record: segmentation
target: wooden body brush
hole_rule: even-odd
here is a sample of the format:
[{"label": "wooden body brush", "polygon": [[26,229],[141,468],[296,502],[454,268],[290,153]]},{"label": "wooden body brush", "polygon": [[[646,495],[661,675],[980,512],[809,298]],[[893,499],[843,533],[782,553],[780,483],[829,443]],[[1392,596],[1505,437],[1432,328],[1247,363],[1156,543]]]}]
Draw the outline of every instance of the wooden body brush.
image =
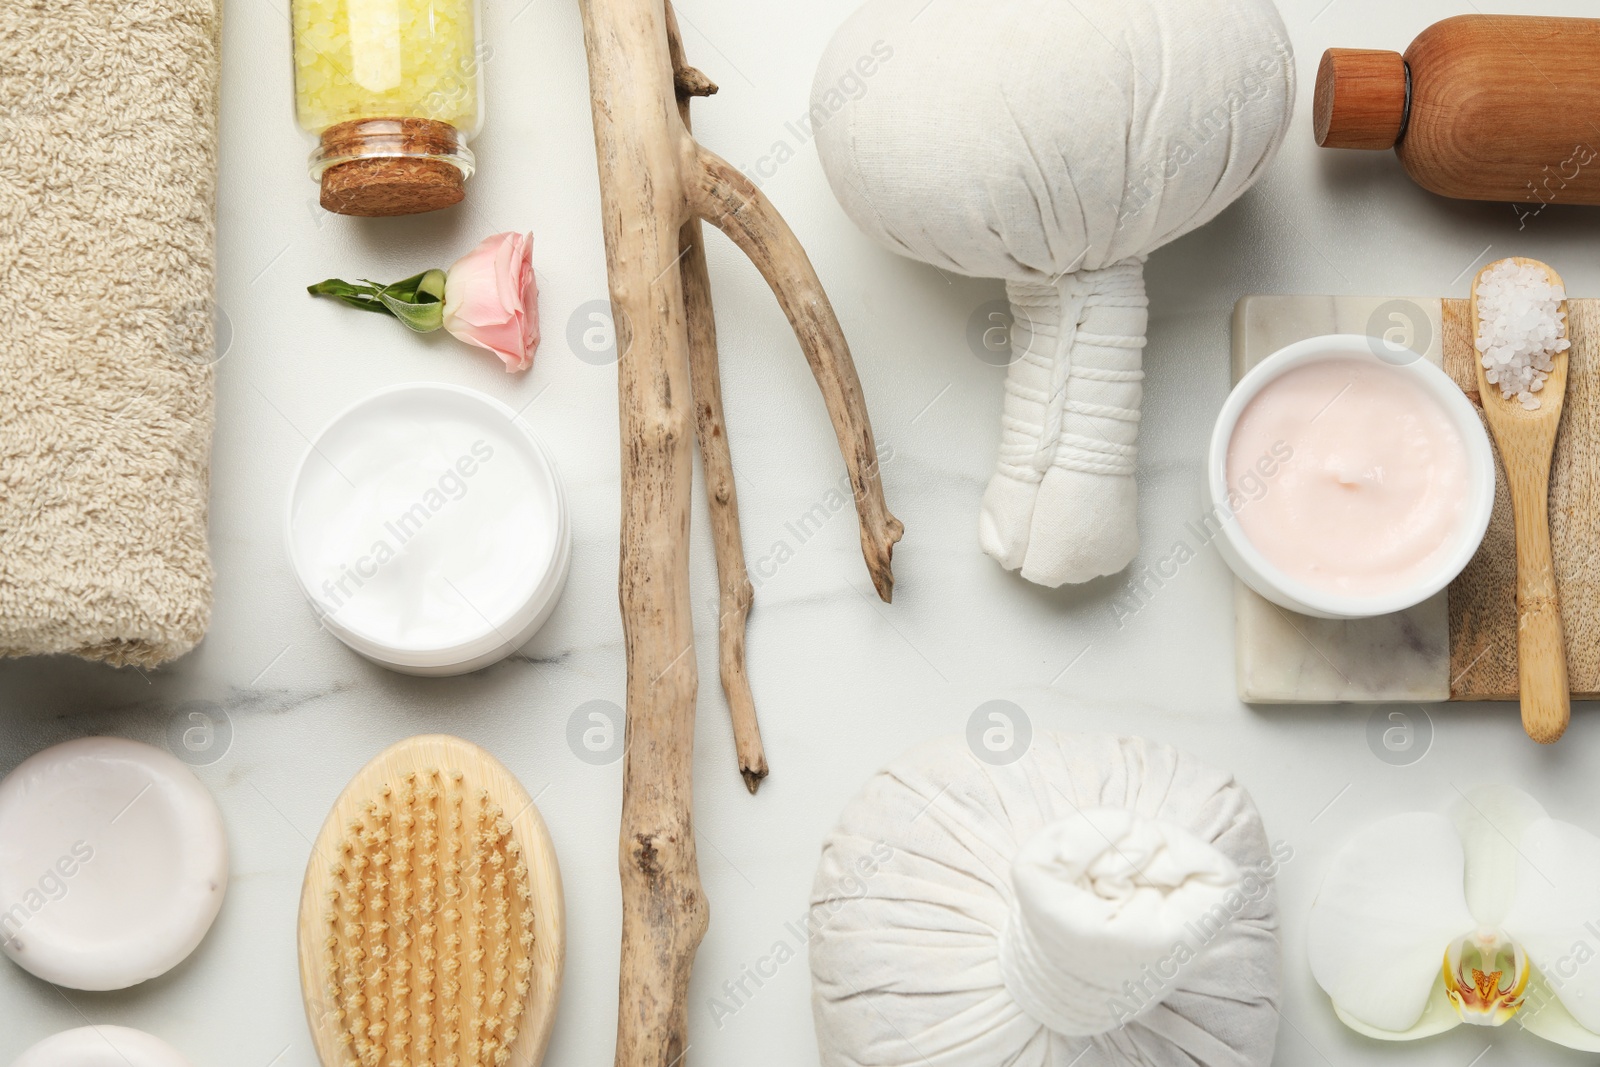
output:
[{"label": "wooden body brush", "polygon": [[310,1026],[323,1067],[533,1067],[541,1061],[554,1019],[564,960],[564,908],[559,869],[543,819],[522,786],[504,767],[477,746],[452,737],[432,734],[401,741],[378,756],[350,782],[331,812],[312,850],[301,901],[299,932],[301,979]]}]

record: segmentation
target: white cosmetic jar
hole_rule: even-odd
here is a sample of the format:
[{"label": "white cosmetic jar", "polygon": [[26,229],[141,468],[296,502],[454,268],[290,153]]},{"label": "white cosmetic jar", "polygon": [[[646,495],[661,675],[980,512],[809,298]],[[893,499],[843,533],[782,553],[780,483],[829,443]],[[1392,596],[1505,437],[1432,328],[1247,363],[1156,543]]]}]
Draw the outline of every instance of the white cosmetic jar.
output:
[{"label": "white cosmetic jar", "polygon": [[407,674],[440,676],[467,673],[498,661],[525,644],[548,619],[566,582],[572,543],[563,486],[546,448],[507,405],[476,391],[442,383],[412,383],[379,390],[345,409],[316,437],[296,471],[289,496],[286,539],[293,571],[325,628],[350,648],[381,666]]},{"label": "white cosmetic jar", "polygon": [[[1234,573],[1254,591],[1275,604],[1304,615],[1334,619],[1356,619],[1391,614],[1415,606],[1444,589],[1467,566],[1483,540],[1493,510],[1496,476],[1493,450],[1477,410],[1446,372],[1419,354],[1361,335],[1318,336],[1284,347],[1263,360],[1242,377],[1224,403],[1212,431],[1207,458],[1208,524],[1218,529],[1213,542]],[[1266,386],[1297,367],[1329,359],[1377,360],[1406,375],[1436,402],[1459,434],[1465,450],[1470,494],[1458,522],[1454,541],[1426,574],[1378,594],[1356,596],[1322,589],[1289,575],[1271,562],[1246,536],[1230,504],[1227,471],[1229,447],[1243,411]]]}]

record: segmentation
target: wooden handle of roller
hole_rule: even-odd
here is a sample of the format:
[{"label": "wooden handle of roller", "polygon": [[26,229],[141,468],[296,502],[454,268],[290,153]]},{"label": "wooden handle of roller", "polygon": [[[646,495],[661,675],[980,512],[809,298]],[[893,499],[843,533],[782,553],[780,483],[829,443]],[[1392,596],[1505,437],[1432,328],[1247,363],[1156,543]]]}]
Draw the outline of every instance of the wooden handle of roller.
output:
[{"label": "wooden handle of roller", "polygon": [[1555,579],[1549,530],[1547,477],[1538,479],[1526,478],[1514,481],[1511,487],[1515,517],[1518,585],[1517,596],[1519,623],[1519,670],[1522,714],[1525,730],[1532,739],[1545,745],[1561,738],[1570,719],[1570,695],[1559,596]]},{"label": "wooden handle of roller", "polygon": [[1394,51],[1332,48],[1324,53],[1317,72],[1313,102],[1313,127],[1316,143],[1321,147],[1378,150],[1393,148],[1399,139],[1406,121],[1409,91],[1405,59]]}]

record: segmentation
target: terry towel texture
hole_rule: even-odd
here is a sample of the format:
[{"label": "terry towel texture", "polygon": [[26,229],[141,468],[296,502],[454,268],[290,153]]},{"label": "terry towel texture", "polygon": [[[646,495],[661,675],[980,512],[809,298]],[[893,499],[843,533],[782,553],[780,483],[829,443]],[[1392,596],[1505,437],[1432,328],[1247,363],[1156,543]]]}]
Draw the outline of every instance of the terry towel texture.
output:
[{"label": "terry towel texture", "polygon": [[5,0],[0,37],[0,282],[9,321],[0,334],[0,655],[70,653],[115,664],[154,665],[181,655],[199,642],[209,621],[212,573],[207,551],[208,468],[213,416],[214,207],[220,14],[216,0]]}]

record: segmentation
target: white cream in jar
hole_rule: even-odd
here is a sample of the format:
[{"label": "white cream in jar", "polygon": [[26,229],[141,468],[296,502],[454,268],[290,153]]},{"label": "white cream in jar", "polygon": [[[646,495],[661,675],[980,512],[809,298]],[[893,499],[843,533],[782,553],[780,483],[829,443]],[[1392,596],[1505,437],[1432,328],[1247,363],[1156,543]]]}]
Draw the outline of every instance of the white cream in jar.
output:
[{"label": "white cream in jar", "polygon": [[1448,411],[1403,368],[1365,358],[1331,358],[1297,365],[1264,385],[1242,410],[1227,448],[1226,479],[1239,528],[1265,559],[1289,577],[1321,591],[1351,596],[1372,596],[1406,588],[1437,572],[1459,547],[1476,490],[1464,440]]},{"label": "white cream in jar", "polygon": [[319,436],[303,461],[291,493],[287,546],[300,584],[328,630],[359,653],[391,669],[420,674],[455,674],[476,669],[506,656],[528,640],[550,614],[565,582],[571,549],[564,492],[545,448],[505,405],[473,390],[439,384],[414,384],[383,390],[345,410]]}]

